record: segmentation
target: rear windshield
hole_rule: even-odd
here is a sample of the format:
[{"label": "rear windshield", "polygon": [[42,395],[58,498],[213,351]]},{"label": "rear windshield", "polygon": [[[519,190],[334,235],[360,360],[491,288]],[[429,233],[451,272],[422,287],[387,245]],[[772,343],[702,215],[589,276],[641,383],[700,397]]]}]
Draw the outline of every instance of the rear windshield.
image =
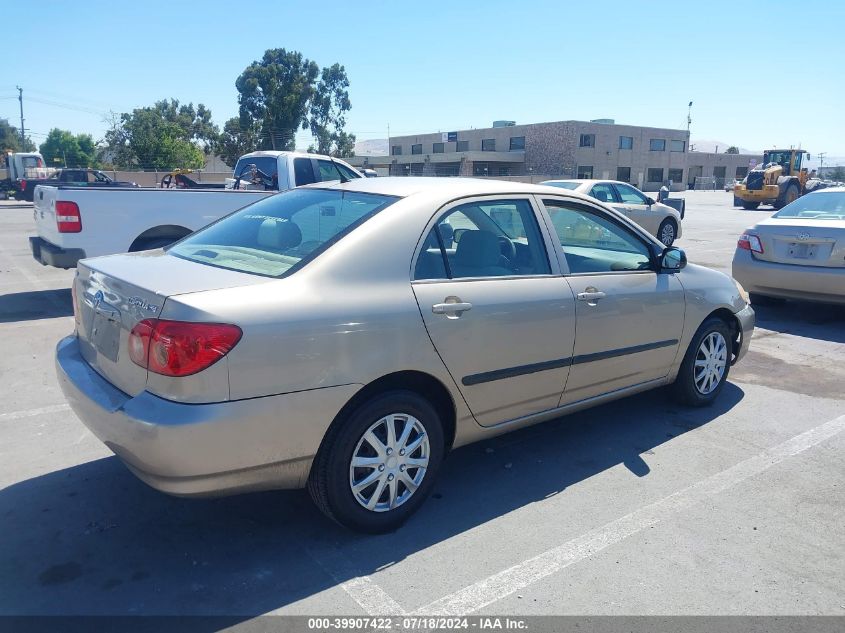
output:
[{"label": "rear windshield", "polygon": [[278,162],[275,156],[258,156],[256,157],[244,157],[239,159],[234,169],[233,174],[234,178],[240,178],[246,182],[263,183],[267,189],[278,189]]},{"label": "rear windshield", "polygon": [[819,220],[845,220],[845,192],[817,192],[799,198],[781,209],[772,217],[779,218],[799,218]]},{"label": "rear windshield", "polygon": [[577,182],[561,181],[552,181],[554,182],[549,182],[541,183],[546,185],[551,186],[562,188],[570,190],[575,190],[581,183]]},{"label": "rear windshield", "polygon": [[274,277],[279,277],[292,273],[365,221],[397,200],[396,197],[336,190],[314,189],[294,189],[265,199],[248,206],[197,232],[171,247],[168,252],[173,255],[196,262],[238,271]]}]

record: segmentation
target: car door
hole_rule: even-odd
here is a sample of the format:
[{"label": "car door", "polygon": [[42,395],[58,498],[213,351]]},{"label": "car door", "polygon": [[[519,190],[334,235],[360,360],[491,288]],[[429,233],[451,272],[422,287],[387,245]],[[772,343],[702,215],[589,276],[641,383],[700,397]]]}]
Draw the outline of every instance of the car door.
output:
[{"label": "car door", "polygon": [[457,202],[440,210],[430,224],[415,257],[412,286],[429,336],[479,424],[490,426],[557,407],[568,375],[575,338],[575,299],[566,279],[561,276],[557,258],[552,253],[555,244],[539,222],[533,196],[509,196],[505,198],[478,198]]},{"label": "car door", "polygon": [[683,329],[685,310],[684,288],[674,275],[657,271],[653,248],[636,230],[601,209],[571,200],[544,197],[543,204],[559,241],[561,265],[576,297],[577,334],[573,354],[573,363],[561,403],[568,404],[665,377],[676,357]]},{"label": "car door", "polygon": [[622,205],[625,209],[624,213],[633,221],[645,229],[653,235],[657,234],[659,224],[660,214],[653,210],[648,203],[648,198],[641,192],[629,185],[622,183],[614,183],[614,187],[617,192]]}]

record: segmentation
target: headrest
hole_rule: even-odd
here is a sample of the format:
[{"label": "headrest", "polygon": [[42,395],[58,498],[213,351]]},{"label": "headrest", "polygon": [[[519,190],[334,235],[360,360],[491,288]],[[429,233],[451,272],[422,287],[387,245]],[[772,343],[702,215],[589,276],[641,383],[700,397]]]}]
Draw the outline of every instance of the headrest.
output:
[{"label": "headrest", "polygon": [[292,221],[268,218],[262,221],[258,231],[257,242],[261,246],[273,249],[282,250],[297,247],[302,241],[302,234],[298,225]]},{"label": "headrest", "polygon": [[471,267],[478,267],[497,266],[500,260],[501,252],[497,236],[492,232],[481,230],[468,230],[461,235],[456,251],[456,262],[461,265]]},{"label": "headrest", "polygon": [[438,225],[438,229],[439,231],[445,247],[449,247],[452,244],[454,235],[454,230],[452,226],[447,222],[443,222]]}]

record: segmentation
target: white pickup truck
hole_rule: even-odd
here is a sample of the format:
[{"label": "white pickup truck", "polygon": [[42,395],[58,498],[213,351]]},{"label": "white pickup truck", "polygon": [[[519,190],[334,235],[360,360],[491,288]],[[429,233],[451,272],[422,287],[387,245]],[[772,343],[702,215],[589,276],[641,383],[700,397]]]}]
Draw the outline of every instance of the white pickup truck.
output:
[{"label": "white pickup truck", "polygon": [[82,258],[160,248],[176,241],[223,216],[265,197],[301,185],[333,180],[347,180],[363,176],[343,161],[326,156],[296,152],[262,151],[244,155],[237,162],[232,178],[227,180],[226,189],[163,189],[159,188],[99,189],[70,186],[37,186],[34,195],[34,215],[38,236],[29,238],[32,255],[40,263],[61,268],[73,268]]}]

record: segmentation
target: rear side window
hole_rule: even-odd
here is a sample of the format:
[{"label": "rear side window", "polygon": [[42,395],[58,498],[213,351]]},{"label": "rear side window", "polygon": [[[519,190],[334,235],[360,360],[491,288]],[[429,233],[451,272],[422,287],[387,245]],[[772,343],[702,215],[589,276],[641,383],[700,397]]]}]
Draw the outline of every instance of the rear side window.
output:
[{"label": "rear side window", "polygon": [[318,160],[319,179],[321,182],[328,181],[333,181],[340,180],[340,173],[347,179],[354,179],[359,178],[358,174],[347,168],[343,165],[337,162],[322,160]]},{"label": "rear side window", "polygon": [[257,202],[193,234],[169,249],[168,254],[200,263],[243,272],[275,277],[280,277],[292,273],[349,233],[362,223],[397,200],[396,197],[345,191],[314,189],[294,189]]},{"label": "rear side window", "polygon": [[294,161],[294,169],[296,186],[300,186],[317,182],[314,173],[312,160],[307,158],[296,158]]},{"label": "rear side window", "polygon": [[551,273],[547,255],[533,208],[526,199],[473,202],[458,206],[443,214],[424,240],[414,271],[414,280],[434,279],[541,275]]}]

